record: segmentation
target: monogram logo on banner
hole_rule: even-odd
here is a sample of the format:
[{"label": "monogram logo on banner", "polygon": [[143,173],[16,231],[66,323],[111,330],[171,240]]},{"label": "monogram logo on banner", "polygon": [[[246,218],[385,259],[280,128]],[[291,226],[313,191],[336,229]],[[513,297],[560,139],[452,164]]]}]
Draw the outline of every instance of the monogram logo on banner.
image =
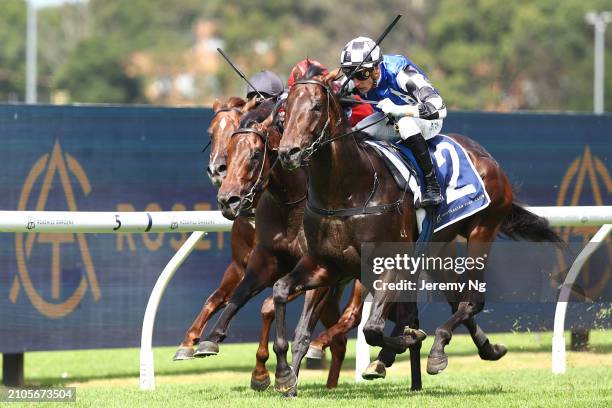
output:
[{"label": "monogram logo on banner", "polygon": [[[35,308],[42,314],[50,318],[60,318],[72,313],[82,300],[89,286],[96,302],[100,299],[101,294],[85,234],[79,233],[36,233],[36,223],[31,219],[26,227],[33,231],[27,234],[17,233],[15,237],[18,275],[14,277],[9,296],[12,303],[16,303],[22,288]],[[69,211],[77,211],[75,191],[87,197],[91,192],[91,185],[83,168],[73,156],[63,152],[57,140],[51,152],[44,155],[37,160],[27,176],[21,192],[17,210],[24,211],[65,210],[65,208],[47,208],[47,202],[51,193],[57,194],[59,188]],[[74,281],[76,288],[69,293],[63,293],[62,279],[67,272]],[[71,251],[70,265],[62,265],[62,252]],[[40,253],[49,253],[49,259],[45,259]]]},{"label": "monogram logo on banner", "polygon": [[[610,196],[612,192],[612,179],[608,170],[602,160],[592,154],[590,147],[586,145],[583,154],[575,159],[569,166],[562,180],[557,201],[557,206],[598,205],[596,206],[610,205]],[[586,297],[594,298],[601,294],[610,279],[612,267],[608,261],[603,271],[590,271],[588,263],[584,267],[578,278],[577,283],[584,289]],[[563,239],[568,242],[574,237],[579,237],[585,245],[600,227],[560,227],[560,234]],[[569,267],[559,255],[559,270],[565,270]],[[608,256],[612,258],[612,243],[609,239],[606,246]],[[556,276],[557,285],[563,282],[565,276]]]}]

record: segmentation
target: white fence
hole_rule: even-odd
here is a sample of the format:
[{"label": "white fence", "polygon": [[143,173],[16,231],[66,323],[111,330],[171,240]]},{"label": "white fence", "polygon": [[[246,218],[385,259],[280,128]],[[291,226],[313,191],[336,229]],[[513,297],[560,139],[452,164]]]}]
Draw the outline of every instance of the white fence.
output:
[{"label": "white fence", "polygon": [[[232,223],[226,219],[217,211],[151,212],[69,212],[4,211],[0,211],[0,232],[93,233],[121,233],[194,232],[172,258],[160,275],[149,298],[143,321],[140,356],[140,389],[145,390],[155,389],[154,362],[152,348],[153,327],[158,306],[164,291],[173,275],[193,249],[205,232],[220,231],[230,231]],[[565,372],[565,342],[564,333],[565,313],[571,287],[581,268],[588,258],[605,240],[612,229],[612,206],[580,206],[578,207],[530,207],[529,210],[547,219],[552,226],[602,226],[592,240],[595,244],[579,255],[570,270],[561,291],[555,316],[553,343],[553,373],[561,373]],[[369,348],[366,343],[361,330],[367,318],[363,318],[358,334],[357,350],[356,379],[361,380],[360,374],[369,362]],[[369,313],[370,302],[366,302],[363,313],[366,317]]]}]

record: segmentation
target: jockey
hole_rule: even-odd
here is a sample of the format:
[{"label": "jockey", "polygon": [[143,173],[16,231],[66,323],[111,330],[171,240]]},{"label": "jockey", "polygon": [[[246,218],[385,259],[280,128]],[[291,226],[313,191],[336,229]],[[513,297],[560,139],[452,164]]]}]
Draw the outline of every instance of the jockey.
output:
[{"label": "jockey", "polygon": [[362,120],[357,127],[363,127],[380,120],[387,114],[397,118],[394,126],[382,121],[363,130],[374,137],[403,144],[411,150],[425,175],[425,192],[421,199],[421,207],[435,206],[441,203],[443,199],[426,140],[435,136],[441,130],[443,119],[447,115],[446,107],[440,95],[422,71],[407,58],[401,55],[382,55],[381,50],[371,38],[359,37],[352,40],[343,48],[340,59],[342,72],[347,76],[363,61],[358,72],[356,72],[347,86],[350,93],[358,93],[367,100],[378,101],[375,113]]},{"label": "jockey", "polygon": [[[322,69],[324,75],[328,75],[329,71],[323,64],[316,60],[307,58],[299,62],[291,69],[287,83],[287,87],[290,88],[295,82],[303,77],[308,69],[309,65],[314,65]],[[370,104],[357,104],[348,109],[347,114],[348,120],[351,127],[355,126],[358,123],[365,118],[371,115],[374,111]],[[360,99],[357,95],[355,99]]]},{"label": "jockey", "polygon": [[265,99],[274,98],[278,98],[283,93],[284,89],[282,81],[276,73],[267,70],[263,70],[250,77],[249,82],[254,86],[248,85],[247,88],[246,95],[248,100],[258,96],[258,91]]}]

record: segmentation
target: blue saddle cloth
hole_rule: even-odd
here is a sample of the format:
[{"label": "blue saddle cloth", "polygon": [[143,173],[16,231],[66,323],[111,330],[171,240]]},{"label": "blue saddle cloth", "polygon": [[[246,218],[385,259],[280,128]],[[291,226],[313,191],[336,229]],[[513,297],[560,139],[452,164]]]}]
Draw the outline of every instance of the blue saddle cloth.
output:
[{"label": "blue saddle cloth", "polygon": [[[461,146],[450,137],[441,134],[427,140],[438,180],[441,186],[444,200],[437,209],[434,233],[487,207],[490,203],[490,199],[482,181],[467,153]],[[421,190],[425,185],[423,172],[417,164],[415,158],[410,149],[399,142],[396,146],[417,170]]]},{"label": "blue saddle cloth", "polygon": [[[427,141],[437,177],[441,187],[444,200],[438,207],[435,214],[435,224],[434,233],[485,208],[490,204],[490,199],[486,191],[482,180],[465,150],[449,136],[439,134]],[[410,183],[415,197],[415,201],[419,201],[421,193],[425,186],[424,175],[410,149],[399,143],[394,145],[411,164],[412,169],[406,168],[400,168],[402,160],[389,160],[389,153],[395,153],[384,146],[386,142],[367,142],[385,149],[388,163],[397,167],[401,174],[414,174],[416,169],[418,187],[414,188],[414,183]]]}]

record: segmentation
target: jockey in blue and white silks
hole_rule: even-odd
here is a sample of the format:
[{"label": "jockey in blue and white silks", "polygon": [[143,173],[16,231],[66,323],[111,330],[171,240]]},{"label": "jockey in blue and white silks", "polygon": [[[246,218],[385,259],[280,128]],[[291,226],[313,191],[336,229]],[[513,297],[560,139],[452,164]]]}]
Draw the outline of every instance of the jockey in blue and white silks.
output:
[{"label": "jockey in blue and white silks", "polygon": [[[426,185],[421,202],[422,207],[438,205],[443,200],[426,141],[439,133],[447,113],[445,104],[437,90],[432,86],[424,72],[403,55],[383,55],[374,41],[366,37],[359,37],[349,41],[342,51],[340,59],[342,72],[347,76],[361,63],[359,70],[347,86],[350,92],[360,94],[364,99],[379,102],[374,113],[357,124],[354,128],[362,128],[377,121],[378,123],[365,129],[367,133],[376,138],[406,145],[413,153],[425,176]],[[397,119],[394,125],[379,120],[386,114],[393,116]]]}]

